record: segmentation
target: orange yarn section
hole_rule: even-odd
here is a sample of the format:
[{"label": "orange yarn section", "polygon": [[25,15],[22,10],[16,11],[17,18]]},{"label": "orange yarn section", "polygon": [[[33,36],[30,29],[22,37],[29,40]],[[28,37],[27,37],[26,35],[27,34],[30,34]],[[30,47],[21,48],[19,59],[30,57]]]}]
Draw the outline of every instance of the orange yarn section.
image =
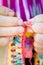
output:
[{"label": "orange yarn section", "polygon": [[[23,26],[24,28],[24,32],[22,36],[22,48],[23,60],[25,57],[24,58],[25,55],[23,54],[27,54],[25,52],[25,44],[24,46],[25,41],[24,43],[26,36],[27,31],[28,33],[27,28],[28,28],[32,30],[34,35],[34,32],[31,26],[32,26],[32,23],[30,21],[28,24]],[[30,31],[30,33],[31,33],[31,32]]]}]

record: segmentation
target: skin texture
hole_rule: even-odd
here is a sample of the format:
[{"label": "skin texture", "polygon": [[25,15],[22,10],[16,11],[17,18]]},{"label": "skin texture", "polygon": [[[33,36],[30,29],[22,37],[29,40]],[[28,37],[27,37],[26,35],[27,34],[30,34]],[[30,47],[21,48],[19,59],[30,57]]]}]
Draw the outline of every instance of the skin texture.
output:
[{"label": "skin texture", "polygon": [[[9,16],[14,16],[15,14],[16,13],[12,10],[6,7],[2,6],[0,6],[0,15]],[[2,9],[3,9],[3,10],[2,11]]]},{"label": "skin texture", "polygon": [[[19,35],[19,34],[23,33],[24,30],[22,26],[20,26],[24,24],[23,23],[22,19],[20,19],[16,17],[13,16],[16,16],[15,12],[8,8],[1,6],[0,7],[0,32],[1,30],[0,34],[0,38],[1,40],[1,36],[3,38],[4,37],[5,39],[5,36],[9,37],[10,35],[10,37],[15,35]],[[3,40],[3,43],[5,46],[4,41],[7,39]],[[1,47],[2,46],[1,41],[0,42]],[[7,43],[7,42],[6,41],[6,43]]]},{"label": "skin texture", "polygon": [[32,26],[33,29],[35,33],[38,33],[43,34],[43,23],[34,23]]},{"label": "skin texture", "polygon": [[4,16],[0,15],[0,24],[1,22],[0,26],[3,27],[11,27],[23,25],[23,23],[22,19],[16,18],[18,17],[14,17]]},{"label": "skin texture", "polygon": [[34,39],[36,43],[37,41],[38,45],[40,43],[42,46],[43,44],[43,34],[35,34]]},{"label": "skin texture", "polygon": [[34,38],[34,48],[36,52],[40,55],[43,55],[43,40],[42,42],[43,38],[43,14],[39,14],[41,15],[38,15],[28,21],[32,21],[32,28],[35,33]]},{"label": "skin texture", "polygon": [[[43,38],[43,14],[39,14],[41,15],[38,15],[31,19],[29,19],[27,23],[25,21],[25,23],[28,27],[29,22],[31,22],[32,23],[31,27],[33,31],[31,32],[34,32],[34,48],[37,53],[43,55],[43,40],[42,42]],[[29,28],[28,29],[29,31]]]},{"label": "skin texture", "polygon": [[[10,42],[13,38],[13,36],[18,35],[19,35],[20,32],[20,34],[23,33],[24,29],[20,26],[24,24],[23,23],[22,19],[20,19],[16,17],[14,16],[16,16],[15,12],[10,9],[6,7],[0,6],[0,65],[6,65],[8,53],[8,48],[9,40]],[[16,34],[15,35],[15,33],[16,33]]]},{"label": "skin texture", "polygon": [[[0,64],[3,65],[3,59],[5,61],[6,58],[6,54],[5,54],[7,50],[8,44],[7,44],[9,40],[12,40],[12,34],[15,35],[15,32],[17,36],[19,33],[23,33],[24,29],[20,26],[23,25],[23,21],[22,20],[16,17],[16,18],[14,17],[15,16],[15,12],[8,8],[2,6],[0,6],[0,31],[2,32],[0,33],[0,39],[2,40],[0,41],[0,48],[1,50],[0,50],[0,55],[1,55],[0,57],[1,57],[0,59],[1,63]],[[36,23],[37,22],[37,23],[43,23],[43,14],[41,14],[31,19],[29,21],[33,23]],[[41,46],[43,46],[39,43],[40,46],[37,46],[38,43],[37,43],[34,41],[34,44],[36,44],[36,45],[34,45],[34,48],[36,52],[40,54],[40,53],[43,54],[43,50],[42,50],[43,48]],[[41,34],[38,32],[38,30],[35,31],[34,29],[35,27],[32,26],[33,30],[34,30],[34,32],[38,32],[38,33],[36,33],[36,36],[37,36],[37,34]],[[40,26],[39,28],[40,28],[40,30],[39,31],[41,31],[41,33],[43,33],[43,31],[41,31],[41,28],[43,28],[43,27]],[[17,28],[18,26],[19,25],[21,28],[20,29]],[[8,40],[8,41],[5,43],[5,40]],[[5,55],[5,58],[2,58],[2,57],[4,57],[4,55]],[[5,34],[5,32],[9,32]],[[9,39],[9,35],[11,35]],[[15,27],[16,27],[16,30],[15,30]],[[17,31],[20,31],[20,32],[17,32]],[[5,35],[8,37],[5,37]],[[2,61],[1,61],[1,58],[2,58]],[[11,30],[12,32],[10,33]],[[2,42],[4,43],[2,44]],[[4,65],[6,65],[5,63]],[[6,31],[9,30],[9,31]],[[20,29],[22,29],[20,30]],[[2,55],[1,54],[2,53]],[[28,23],[28,22],[27,22]],[[34,25],[35,25],[35,24]],[[41,28],[40,28],[41,27]],[[14,29],[14,30],[13,29]],[[42,29],[43,30],[43,29]],[[11,38],[11,39],[10,39]],[[35,39],[35,38],[34,39]],[[5,49],[4,49],[5,48]],[[6,50],[5,49],[6,49]],[[40,51],[39,51],[40,50]],[[4,53],[5,52],[5,53]]]}]

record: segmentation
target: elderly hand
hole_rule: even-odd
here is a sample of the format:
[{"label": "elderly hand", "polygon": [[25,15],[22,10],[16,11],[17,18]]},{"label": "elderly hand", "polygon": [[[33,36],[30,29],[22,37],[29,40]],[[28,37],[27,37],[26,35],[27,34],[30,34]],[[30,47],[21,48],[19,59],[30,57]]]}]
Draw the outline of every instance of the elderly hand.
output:
[{"label": "elderly hand", "polygon": [[0,46],[6,45],[9,41],[11,38],[9,38],[15,35],[18,35],[22,33],[23,33],[24,30],[23,27],[20,26],[24,24],[23,23],[22,19],[16,18],[18,17],[12,17],[16,15],[15,14],[14,11],[6,7],[0,6]]},{"label": "elderly hand", "polygon": [[38,15],[28,21],[32,21],[33,22],[32,29],[33,29],[35,33],[34,38],[34,48],[37,53],[41,55],[43,55],[43,14],[39,14],[41,15]]}]

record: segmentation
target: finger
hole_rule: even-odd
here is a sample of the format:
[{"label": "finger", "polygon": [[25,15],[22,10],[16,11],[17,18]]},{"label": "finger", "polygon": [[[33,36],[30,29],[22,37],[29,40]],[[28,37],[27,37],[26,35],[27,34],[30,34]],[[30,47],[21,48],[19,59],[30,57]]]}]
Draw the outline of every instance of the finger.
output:
[{"label": "finger", "polygon": [[24,32],[24,28],[21,26],[17,26],[19,27],[0,27],[0,36],[12,36],[22,34]]},{"label": "finger", "polygon": [[43,14],[39,14],[41,15],[38,15],[33,18],[28,20],[29,21],[34,23],[35,22],[39,23],[43,23]]},{"label": "finger", "polygon": [[43,45],[39,44],[41,43],[34,42],[34,46],[35,48],[43,50]]},{"label": "finger", "polygon": [[37,53],[41,55],[43,55],[43,50],[42,50],[35,48],[34,48]]},{"label": "finger", "polygon": [[2,6],[0,6],[0,15],[12,16],[14,16],[15,15],[14,11],[6,7]]},{"label": "finger", "polygon": [[4,16],[0,15],[0,26],[14,26],[19,25],[23,25],[23,23],[22,19],[16,18],[18,17],[14,17]]},{"label": "finger", "polygon": [[35,23],[32,25],[32,29],[33,29],[35,33],[39,33],[43,34],[43,23]]},{"label": "finger", "polygon": [[9,43],[10,38],[8,37],[0,37],[0,46],[4,46]]},{"label": "finger", "polygon": [[34,41],[38,43],[39,44],[43,45],[43,34],[35,34],[34,37]]}]

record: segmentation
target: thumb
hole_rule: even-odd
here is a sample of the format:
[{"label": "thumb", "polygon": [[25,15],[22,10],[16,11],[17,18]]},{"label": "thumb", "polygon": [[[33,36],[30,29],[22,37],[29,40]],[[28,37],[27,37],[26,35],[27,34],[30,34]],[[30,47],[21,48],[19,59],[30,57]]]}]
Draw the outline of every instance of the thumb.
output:
[{"label": "thumb", "polygon": [[6,7],[2,6],[0,6],[0,15],[11,16],[15,16],[16,15],[14,11]]},{"label": "thumb", "polygon": [[43,23],[43,14],[39,14],[41,15],[38,15],[34,17],[33,18],[28,20],[29,21],[35,23],[33,22],[39,23]]}]

